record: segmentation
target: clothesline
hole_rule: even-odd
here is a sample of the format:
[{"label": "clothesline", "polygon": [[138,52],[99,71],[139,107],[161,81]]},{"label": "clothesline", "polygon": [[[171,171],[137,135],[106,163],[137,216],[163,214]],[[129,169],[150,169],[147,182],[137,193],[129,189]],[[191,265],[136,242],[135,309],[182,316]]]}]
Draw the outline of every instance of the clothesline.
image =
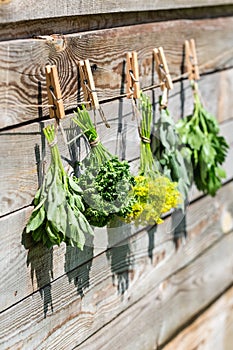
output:
[{"label": "clothesline", "polygon": [[[26,104],[20,103],[10,104],[6,103],[8,104],[0,104],[0,107],[8,108],[9,107],[24,107],[28,108],[32,107],[41,108],[46,108],[53,107],[53,105],[49,104]],[[200,74],[203,75],[207,73],[204,69],[210,65],[215,61],[219,60],[225,56],[230,54],[229,53],[229,52],[233,52],[233,48],[223,54],[218,56],[211,60],[199,66],[199,69],[204,71]],[[105,103],[109,100],[115,100],[120,98],[124,98],[128,95],[125,93],[124,93],[108,98],[99,101],[100,103],[104,101]],[[182,74],[173,78],[171,82],[176,82],[186,78],[188,77],[188,72],[186,72]],[[157,83],[141,89],[143,91],[147,91],[155,89],[160,87],[161,85]],[[80,106],[84,104],[89,104],[89,102],[82,101],[77,103],[76,102],[76,106]],[[64,103],[64,107],[68,107],[71,105],[69,104]],[[217,67],[216,70],[220,70],[223,68],[221,67]]]}]

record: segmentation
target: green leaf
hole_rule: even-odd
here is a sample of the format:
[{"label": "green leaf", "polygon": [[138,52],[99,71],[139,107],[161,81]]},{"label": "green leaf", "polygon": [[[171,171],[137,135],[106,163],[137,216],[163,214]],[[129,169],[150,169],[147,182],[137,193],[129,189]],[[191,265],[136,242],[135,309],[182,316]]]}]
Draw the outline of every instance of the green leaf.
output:
[{"label": "green leaf", "polygon": [[78,210],[82,211],[82,213],[85,209],[85,207],[80,196],[78,195],[76,195],[74,199],[75,199],[75,207],[79,209]]},{"label": "green leaf", "polygon": [[48,237],[51,243],[55,244],[60,245],[61,241],[59,235],[59,234],[50,221],[47,221],[46,225],[46,229]]},{"label": "green leaf", "polygon": [[32,232],[32,237],[35,242],[38,242],[42,240],[43,232],[44,234],[45,227],[46,226],[42,225],[41,226],[37,228],[37,229]]},{"label": "green leaf", "polygon": [[168,142],[167,141],[167,135],[166,130],[164,130],[161,126],[160,131],[160,135],[159,133],[160,139],[160,140],[162,143],[164,147],[169,149],[170,146]]},{"label": "green leaf", "polygon": [[218,177],[223,179],[226,178],[226,171],[221,167],[216,167],[215,170],[216,174]]},{"label": "green leaf", "polygon": [[80,213],[78,218],[77,219],[78,222],[81,230],[85,233],[87,233],[91,235],[95,235],[94,234],[93,230],[85,217],[82,213]]},{"label": "green leaf", "polygon": [[35,211],[33,211],[30,218],[28,223],[27,224],[26,229],[26,233],[29,233],[30,231],[34,231],[43,224],[43,223],[45,219],[45,211],[44,206],[41,206],[40,208]]},{"label": "green leaf", "polygon": [[42,192],[41,189],[41,187],[36,193],[35,197],[34,198],[34,205],[37,206],[38,205],[40,201],[41,193]]},{"label": "green leaf", "polygon": [[188,136],[187,139],[188,142],[187,143],[191,148],[196,150],[200,150],[201,147],[203,143],[205,136],[199,127],[200,126],[196,126],[194,130],[193,128],[192,130]]},{"label": "green leaf", "polygon": [[67,207],[67,214],[68,220],[67,231],[66,235],[70,240],[76,246],[82,250],[85,243],[85,237],[82,231],[80,231],[80,227],[79,222],[74,214],[74,213],[70,207],[68,205]]},{"label": "green leaf", "polygon": [[77,193],[78,194],[82,194],[83,191],[82,190],[80,186],[74,181],[72,177],[68,177],[68,179],[69,185],[73,192]]},{"label": "green leaf", "polygon": [[55,186],[57,185],[54,183],[50,186],[50,188],[48,192],[48,199],[46,203],[47,217],[49,221],[56,221],[57,213],[59,207],[63,205],[66,201],[66,195],[64,190],[63,185],[59,184],[59,186]]},{"label": "green leaf", "polygon": [[214,164],[215,162],[216,151],[215,150],[212,146],[208,139],[205,139],[201,150],[202,157],[205,162],[210,164]]}]

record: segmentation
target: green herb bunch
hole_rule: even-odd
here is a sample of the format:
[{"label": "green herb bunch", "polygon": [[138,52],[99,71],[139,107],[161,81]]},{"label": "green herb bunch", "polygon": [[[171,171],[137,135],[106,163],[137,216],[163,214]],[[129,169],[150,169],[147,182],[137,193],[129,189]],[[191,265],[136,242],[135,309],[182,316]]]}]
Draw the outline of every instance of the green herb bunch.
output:
[{"label": "green herb bunch", "polygon": [[185,155],[187,155],[189,150],[183,145],[181,143],[180,137],[176,129],[176,126],[174,121],[170,115],[167,108],[161,108],[159,118],[154,125],[154,129],[151,146],[154,157],[158,168],[161,168],[164,175],[168,177],[171,180],[178,183],[178,188],[183,197],[182,206],[186,198],[187,198],[189,189],[191,185],[192,171],[192,167],[191,163]]},{"label": "green herb bunch", "polygon": [[219,127],[215,118],[209,113],[205,109],[201,103],[199,97],[197,90],[194,90],[194,109],[192,114],[179,121],[177,125],[177,129],[180,135],[182,142],[187,146],[192,164],[193,170],[194,181],[198,189],[203,192],[212,196],[216,195],[216,191],[221,187],[221,180],[227,176],[224,170],[220,165],[224,162],[229,147],[224,137],[219,136]]},{"label": "green herb bunch", "polygon": [[82,175],[77,180],[77,182],[82,189],[85,208],[85,215],[91,225],[101,227],[105,226],[106,224],[116,216],[124,219],[132,209],[132,206],[136,201],[133,195],[132,188],[135,183],[134,177],[131,175],[129,165],[127,161],[121,161],[110,153],[99,140],[97,132],[86,109],[83,106],[82,110],[78,108],[74,121],[81,129],[87,138],[91,148],[89,155],[84,160],[81,167],[82,169]]},{"label": "green herb bunch", "polygon": [[140,135],[141,139],[140,146],[140,159],[139,174],[135,177],[136,183],[134,187],[134,194],[137,200],[133,206],[133,210],[128,216],[128,221],[134,221],[136,225],[157,224],[162,223],[161,215],[166,212],[175,207],[180,203],[181,199],[180,193],[177,189],[177,183],[172,181],[167,177],[162,175],[159,171],[151,150],[150,140],[152,119],[152,106],[149,97],[141,92],[139,103],[139,107],[142,117],[140,127]]},{"label": "green herb bunch", "polygon": [[51,162],[48,170],[41,187],[37,192],[34,199],[34,203],[35,207],[27,224],[26,228],[26,232],[32,234],[34,241],[38,242],[40,241],[49,248],[54,245],[59,245],[63,241],[69,245],[79,247],[82,251],[85,241],[85,234],[89,234],[93,235],[93,230],[82,213],[85,208],[81,199],[82,190],[73,179],[67,175],[64,169],[56,142],[55,129],[53,125],[49,125],[43,129],[45,136],[51,148]]}]

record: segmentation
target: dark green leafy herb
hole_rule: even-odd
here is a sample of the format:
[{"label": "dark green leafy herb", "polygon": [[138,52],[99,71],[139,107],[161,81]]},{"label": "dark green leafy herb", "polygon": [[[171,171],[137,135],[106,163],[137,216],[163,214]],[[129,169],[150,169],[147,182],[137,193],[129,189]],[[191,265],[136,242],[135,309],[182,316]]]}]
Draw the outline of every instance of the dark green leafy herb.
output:
[{"label": "dark green leafy herb", "polygon": [[82,163],[82,174],[76,181],[83,191],[83,196],[85,208],[85,215],[91,225],[100,227],[104,226],[117,215],[118,217],[125,218],[132,209],[132,206],[135,201],[132,192],[132,186],[135,184],[134,179],[130,172],[130,168],[127,161],[121,161],[110,153],[99,140],[96,130],[92,122],[89,114],[85,108],[81,109],[78,108],[74,121],[82,130],[91,146],[91,150],[88,156]]},{"label": "dark green leafy herb", "polygon": [[48,142],[51,146],[51,163],[42,185],[35,195],[34,203],[35,207],[32,213],[26,228],[27,233],[31,232],[33,239],[37,242],[41,241],[48,247],[59,244],[64,241],[69,245],[76,246],[82,250],[85,242],[85,234],[93,234],[93,231],[82,212],[85,209],[81,198],[82,191],[73,178],[69,177],[64,170],[58,148],[55,142],[55,131],[53,125],[49,125],[44,129],[44,133]]},{"label": "dark green leafy herb", "polygon": [[211,114],[206,111],[201,103],[197,92],[194,91],[194,109],[193,114],[186,117],[177,124],[177,129],[181,137],[181,141],[188,147],[190,156],[192,163],[194,175],[194,181],[198,189],[207,194],[214,196],[216,192],[221,186],[221,180],[226,177],[226,173],[220,165],[224,162],[229,147],[224,137],[219,136],[219,127],[217,121]]},{"label": "dark green leafy herb", "polygon": [[[159,120],[154,124],[154,130],[151,147],[154,155],[157,166],[162,169],[162,173],[170,179],[178,183],[178,188],[181,193],[184,200],[188,197],[188,191],[191,185],[192,169],[191,163],[188,159],[187,155],[189,150],[185,148],[182,144],[174,122],[169,113],[168,109],[161,108]],[[186,155],[185,160],[184,157],[185,153]]]}]

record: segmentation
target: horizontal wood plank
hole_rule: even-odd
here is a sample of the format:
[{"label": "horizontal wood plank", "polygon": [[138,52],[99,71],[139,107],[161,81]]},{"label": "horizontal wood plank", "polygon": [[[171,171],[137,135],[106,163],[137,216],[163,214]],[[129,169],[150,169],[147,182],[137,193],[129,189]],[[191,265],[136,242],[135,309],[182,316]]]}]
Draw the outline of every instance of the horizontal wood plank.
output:
[{"label": "horizontal wood plank", "polygon": [[4,117],[0,122],[0,128],[14,125],[48,115],[48,109],[36,107],[32,105],[48,105],[45,81],[45,64],[57,64],[63,97],[66,110],[71,110],[76,107],[79,98],[77,76],[77,60],[89,58],[91,65],[96,65],[94,76],[98,96],[101,101],[118,96],[125,92],[125,70],[124,63],[127,51],[135,50],[138,52],[140,71],[140,79],[141,87],[146,87],[157,81],[153,68],[152,57],[153,48],[163,45],[172,77],[180,76],[183,59],[183,48],[184,40],[193,36],[196,40],[198,59],[203,71],[211,71],[233,66],[233,52],[232,47],[233,41],[230,29],[233,25],[233,17],[199,20],[185,20],[167,21],[156,23],[150,23],[89,32],[79,33],[53,38],[4,41],[0,43],[0,95],[1,103],[0,110]]},{"label": "horizontal wood plank", "polygon": [[176,19],[201,19],[231,16],[233,15],[233,5],[224,5],[222,6],[201,7],[176,9],[168,10],[157,10],[129,12],[116,12],[92,14],[93,15],[88,14],[79,16],[71,15],[73,16],[44,18],[35,19],[31,21],[27,21],[27,25],[25,27],[25,21],[0,23],[0,40],[6,40],[31,38],[36,36],[49,35],[52,33],[61,33],[65,34],[89,31],[127,26],[138,24],[156,22],[167,21]]},{"label": "horizontal wood plank", "polygon": [[192,350],[199,349],[208,350],[212,348],[215,348],[219,350],[231,350],[233,342],[233,287],[224,294],[189,326],[185,329],[167,345],[162,349],[167,350],[179,349],[180,350]]},{"label": "horizontal wood plank", "polygon": [[232,4],[232,0],[203,0],[195,1],[191,3],[187,3],[187,1],[181,0],[158,0],[156,1],[148,0],[144,3],[130,0],[126,4],[123,0],[119,0],[117,3],[113,1],[109,1],[94,0],[96,1],[87,0],[83,3],[82,1],[78,3],[73,0],[60,1],[56,2],[56,6],[47,6],[47,2],[44,0],[39,4],[34,0],[30,4],[30,8],[25,0],[2,0],[0,7],[0,18],[2,23],[33,20],[40,18],[52,18],[68,16],[107,13],[143,11],[175,9],[219,5]]},{"label": "horizontal wood plank", "polygon": [[[233,234],[229,234],[222,239],[185,267],[164,279],[164,275],[158,278],[161,271],[158,266],[154,269],[144,260],[143,256],[134,259],[134,274],[129,273],[132,279],[124,299],[112,284],[111,274],[105,272],[104,278],[100,278],[107,261],[102,265],[102,270],[96,270],[93,263],[90,275],[90,280],[95,279],[96,283],[88,290],[83,298],[78,297],[76,289],[73,285],[67,283],[67,277],[60,279],[43,289],[47,302],[47,317],[44,319],[43,303],[39,292],[12,307],[1,314],[1,344],[12,349],[46,349],[61,348],[72,349],[94,333],[93,337],[83,344],[83,348],[98,349],[123,349],[130,349],[133,345],[138,349],[144,349],[156,344],[163,344],[182,325],[204,308],[233,282],[233,259],[231,249],[233,241]],[[224,264],[224,274],[221,272]]]},{"label": "horizontal wood plank", "polygon": [[[232,271],[232,259],[231,248],[226,246],[228,243],[232,244],[232,234],[214,246],[189,265],[161,283],[159,287],[154,285],[153,290],[136,303],[124,311],[114,320],[104,327],[80,346],[77,346],[77,349],[103,350],[111,348],[118,350],[123,348],[127,350],[135,349],[139,350],[150,349],[158,349],[175,332],[205,307],[220,294],[222,293],[227,286],[232,285],[233,280]],[[173,347],[174,349],[183,349],[179,347]],[[222,266],[224,266],[224,273],[222,273]],[[152,275],[151,282],[153,281]]]},{"label": "horizontal wood plank", "polygon": [[[28,213],[21,214],[21,219],[14,214],[11,221],[1,222],[6,239],[1,246],[1,267],[2,275],[1,308],[10,307],[1,314],[0,331],[2,341],[12,349],[17,348],[43,349],[43,347],[58,346],[56,342],[57,332],[64,335],[58,338],[64,348],[72,348],[70,341],[73,345],[80,343],[107,323],[135,302],[145,296],[157,286],[162,286],[175,272],[190,266],[195,259],[207,250],[225,234],[230,232],[233,227],[232,198],[230,194],[233,190],[233,185],[229,184],[220,190],[214,202],[210,197],[205,197],[200,201],[193,204],[188,208],[187,223],[187,229],[190,237],[185,246],[176,253],[171,234],[171,230],[174,223],[169,219],[159,227],[157,233],[143,231],[130,237],[130,231],[128,227],[112,230],[103,238],[103,231],[98,232],[93,245],[97,248],[93,253],[93,247],[89,247],[83,256],[80,252],[71,249],[65,250],[63,246],[51,253],[41,247],[35,249],[31,246],[27,252],[21,244],[21,231],[18,226],[23,224],[23,220],[27,220]],[[214,270],[220,259],[224,265],[226,260],[230,258],[228,252],[231,243],[224,243],[225,257],[216,257],[213,252],[208,254]],[[213,277],[211,270],[203,270],[212,276],[219,289],[226,281],[219,283],[217,276]],[[122,236],[127,237],[124,243],[118,244]],[[115,242],[115,246],[105,253],[107,245],[112,246]],[[215,247],[213,250],[222,254],[222,249]],[[231,279],[225,270],[225,278]],[[64,327],[68,331],[64,331],[58,327]],[[12,333],[11,325],[16,330]],[[34,290],[34,294],[27,295]],[[212,288],[212,293],[217,290]]]},{"label": "horizontal wood plank", "polygon": [[[46,123],[41,122],[28,125],[8,131],[4,131],[0,133],[0,149],[2,156],[0,160],[0,215],[4,215],[29,205],[32,201],[37,190],[43,167],[44,161],[47,161],[46,166],[48,166],[50,153],[45,139],[42,130]],[[132,119],[132,108],[131,101],[126,99],[116,101],[107,103],[103,105],[104,112],[112,128],[108,129],[101,123],[100,117],[98,117],[98,131],[102,141],[112,153],[130,161],[139,157],[139,144],[140,140],[138,136],[136,121]],[[206,108],[209,112],[216,116],[221,123],[222,134],[226,137],[229,144],[233,143],[231,130],[233,117],[231,113],[233,109],[233,101],[231,96],[233,89],[232,70],[217,73],[205,76],[200,81],[199,86]],[[190,114],[193,108],[193,104],[192,93],[188,82],[176,83],[174,90],[170,93],[169,106],[170,113],[176,121],[182,116]],[[86,148],[83,144],[79,145],[78,141],[67,146],[61,134],[59,134],[59,148],[63,157],[72,161],[76,160],[79,156],[80,151],[86,154]],[[78,130],[73,128],[70,121],[73,114],[62,122],[68,141],[78,135]],[[224,166],[227,171],[227,179],[232,178],[232,156],[233,148],[231,148]],[[157,102],[160,93],[157,89],[153,97]],[[131,166],[135,173],[138,166],[138,162]],[[68,164],[65,160],[66,168]],[[158,112],[158,105],[156,109]]]},{"label": "horizontal wood plank", "polygon": [[[184,0],[149,1],[141,3],[130,0],[127,4],[120,1],[116,4],[111,1],[57,2],[55,7],[46,7],[43,1],[25,6],[25,0],[5,0],[0,3],[0,50],[0,109],[2,117],[0,122],[0,221],[2,236],[0,251],[0,349],[81,349],[135,349],[139,350],[163,348],[178,348],[181,341],[185,349],[217,347],[221,350],[231,350],[232,328],[233,290],[229,290],[219,300],[209,307],[226,289],[233,285],[233,258],[232,254],[233,232],[233,182],[227,183],[218,192],[216,197],[202,196],[195,188],[190,194],[190,202],[187,206],[186,225],[179,229],[181,247],[173,243],[173,233],[184,214],[168,216],[159,228],[137,228],[124,224],[107,229],[95,229],[95,237],[88,241],[83,252],[63,244],[50,250],[34,245],[24,229],[32,210],[31,202],[50,159],[49,152],[42,130],[49,121],[47,107],[38,107],[48,103],[45,82],[45,64],[57,64],[67,117],[83,98],[79,91],[77,64],[79,59],[89,58],[92,65],[97,92],[112,129],[106,129],[98,115],[97,121],[100,137],[112,152],[130,161],[132,169],[137,170],[139,153],[139,139],[135,121],[131,120],[132,112],[131,101],[120,97],[125,91],[125,57],[127,51],[137,50],[139,59],[141,88],[157,82],[152,60],[152,49],[163,44],[172,77],[180,75],[183,68],[183,44],[185,39],[195,37],[202,76],[199,84],[205,106],[219,120],[221,130],[231,147],[224,166],[227,172],[227,182],[232,178],[233,141],[232,137],[233,111],[233,52],[232,48],[233,0],[202,0],[187,4]],[[193,105],[192,94],[187,80],[176,82],[169,99],[169,109],[175,120],[192,112]],[[68,147],[60,133],[58,142],[67,171],[71,171],[70,161],[88,152],[82,141]],[[53,34],[57,28],[64,28],[64,34],[31,39],[32,29],[41,27],[41,34]],[[78,130],[71,127],[69,117],[61,122],[68,138],[78,135]],[[148,92],[157,103],[160,91],[156,89]],[[21,36],[22,31],[28,39],[10,40]],[[209,8],[208,15],[200,15],[201,8],[205,12]],[[3,37],[10,27],[13,32]],[[184,329],[179,336],[175,336],[180,329]],[[217,326],[220,336],[215,337]]]},{"label": "horizontal wood plank", "polygon": [[[0,176],[0,215],[4,215],[24,207],[31,204],[38,187],[42,180],[43,173],[48,167],[50,163],[50,151],[42,130],[48,123],[35,123],[15,129],[9,132],[2,132],[0,139],[0,147],[2,150],[2,156],[0,162],[0,169],[2,169]],[[113,153],[130,160],[139,157],[139,138],[136,123],[131,121],[131,116],[127,124],[127,115],[122,115],[121,122],[114,118],[111,122],[111,129],[107,129],[103,124],[98,126],[98,131],[101,137],[103,144]],[[63,134],[59,131],[58,138],[59,148],[61,155],[64,160],[64,165],[68,172],[73,171],[72,165],[76,161],[80,161],[90,152],[87,144],[82,140],[74,138],[81,134],[79,130],[72,122],[73,114],[62,123],[62,127],[68,140],[63,139]],[[67,140],[70,141],[75,140],[69,145],[65,144]],[[135,149],[135,140],[138,141],[138,147]],[[119,113],[117,108],[116,114]],[[118,108],[117,104],[113,104]],[[130,104],[130,112],[132,108]]]}]

